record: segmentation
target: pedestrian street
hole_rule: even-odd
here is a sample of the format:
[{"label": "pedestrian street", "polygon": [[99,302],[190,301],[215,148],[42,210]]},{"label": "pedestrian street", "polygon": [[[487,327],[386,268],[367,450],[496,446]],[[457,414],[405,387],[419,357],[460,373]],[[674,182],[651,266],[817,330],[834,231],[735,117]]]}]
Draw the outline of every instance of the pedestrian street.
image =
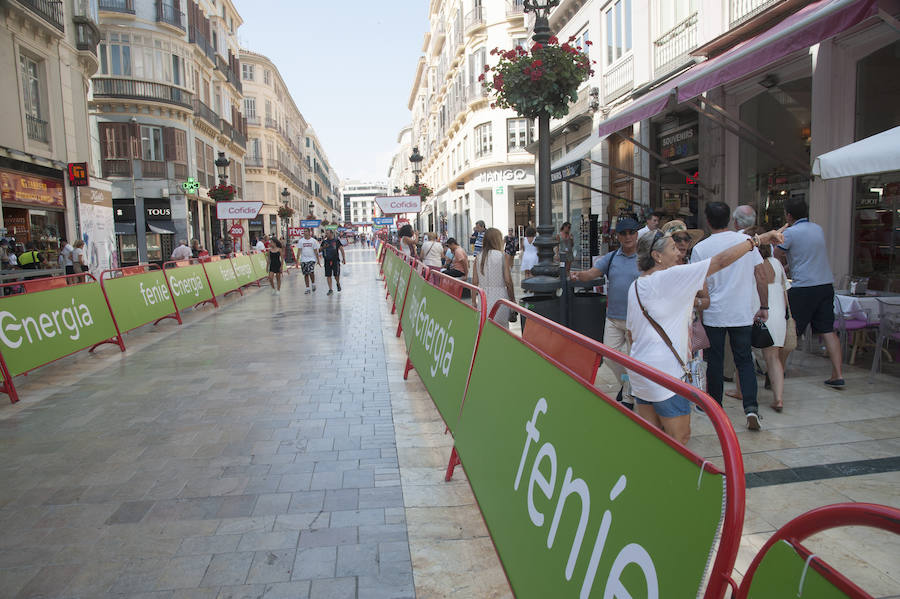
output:
[{"label": "pedestrian street", "polygon": [[[449,483],[442,480],[453,442],[415,371],[402,380],[406,355],[371,250],[348,249],[341,293],[329,296],[319,268],[316,293],[304,296],[302,276],[292,269],[277,297],[263,283],[208,307],[187,311],[182,327],[169,320],[128,333],[124,354],[112,345],[66,358],[15,380],[22,401],[0,407],[0,597],[307,598],[487,598],[512,596],[461,466]],[[725,399],[725,409],[737,429],[747,475],[747,505],[741,549],[733,578],[738,581],[754,555],[776,528],[812,507],[858,500],[900,507],[900,392],[895,378],[881,374],[870,383],[866,369],[847,367],[845,390],[824,389],[825,360],[797,351],[788,366],[783,414],[765,411],[762,432],[745,431],[740,402]],[[844,529],[813,536],[806,545],[876,597],[898,597],[900,544],[888,534],[868,529]],[[690,449],[721,467],[721,451],[707,419],[695,413]],[[605,365],[596,383],[605,392],[616,393]]]}]

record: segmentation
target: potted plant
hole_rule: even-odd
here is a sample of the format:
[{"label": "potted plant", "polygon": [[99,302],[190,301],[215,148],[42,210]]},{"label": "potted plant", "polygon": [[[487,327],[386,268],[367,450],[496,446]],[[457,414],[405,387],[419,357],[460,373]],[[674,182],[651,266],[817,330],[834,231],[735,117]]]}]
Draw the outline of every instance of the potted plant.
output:
[{"label": "potted plant", "polygon": [[404,186],[404,191],[406,195],[419,195],[423,202],[427,197],[433,194],[433,190],[423,183],[414,184],[416,183]]},{"label": "potted plant", "polygon": [[[528,118],[537,118],[544,112],[555,118],[563,118],[568,112],[569,105],[577,100],[577,89],[593,72],[590,60],[582,46],[572,45],[574,36],[561,45],[556,37],[551,37],[547,44],[534,43],[529,51],[520,45],[512,50],[493,49],[489,54],[499,56],[499,62],[493,66],[485,65],[479,80],[489,93],[493,93],[495,100],[490,107],[511,108],[521,116]],[[494,73],[488,81],[488,73]]]},{"label": "potted plant", "polygon": [[278,208],[277,215],[283,220],[287,220],[294,216],[295,212],[294,209],[287,205],[283,205]]},{"label": "potted plant", "polygon": [[208,196],[215,201],[232,201],[235,196],[235,188],[231,185],[223,184],[219,184],[209,189]]}]

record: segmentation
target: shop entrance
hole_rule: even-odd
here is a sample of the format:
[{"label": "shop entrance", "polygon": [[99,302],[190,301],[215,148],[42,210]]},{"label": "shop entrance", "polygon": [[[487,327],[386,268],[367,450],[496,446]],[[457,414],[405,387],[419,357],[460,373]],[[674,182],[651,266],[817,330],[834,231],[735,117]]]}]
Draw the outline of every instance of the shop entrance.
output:
[{"label": "shop entrance", "polygon": [[524,235],[524,230],[530,226],[535,226],[536,218],[534,193],[532,189],[524,189],[520,190],[514,190],[514,223],[516,234],[520,236]]}]

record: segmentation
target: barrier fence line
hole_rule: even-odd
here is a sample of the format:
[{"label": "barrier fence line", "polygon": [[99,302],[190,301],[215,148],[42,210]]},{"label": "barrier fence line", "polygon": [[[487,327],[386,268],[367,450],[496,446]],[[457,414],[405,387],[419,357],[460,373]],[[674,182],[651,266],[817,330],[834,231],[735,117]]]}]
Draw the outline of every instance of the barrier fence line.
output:
[{"label": "barrier fence line", "polygon": [[0,295],[0,389],[14,403],[20,399],[12,378],[87,348],[92,352],[101,344],[113,344],[125,351],[123,334],[141,326],[171,318],[182,324],[181,311],[208,303],[218,307],[216,296],[241,291],[242,286],[257,282],[268,273],[259,274],[260,259],[248,254],[165,262],[162,267],[145,264],[101,271],[99,282],[91,273],[43,278],[0,285],[0,294],[6,289],[13,289],[13,295]]}]

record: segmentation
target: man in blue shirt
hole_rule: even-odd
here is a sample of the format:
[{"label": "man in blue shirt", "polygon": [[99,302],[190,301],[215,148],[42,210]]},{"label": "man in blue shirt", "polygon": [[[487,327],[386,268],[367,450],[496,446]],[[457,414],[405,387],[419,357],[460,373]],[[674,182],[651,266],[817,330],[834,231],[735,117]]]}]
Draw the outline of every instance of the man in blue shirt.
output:
[{"label": "man in blue shirt", "polygon": [[474,246],[474,256],[476,257],[480,254],[483,247],[483,241],[486,230],[486,226],[483,220],[477,221],[470,239],[471,242]]},{"label": "man in blue shirt", "polygon": [[827,255],[824,234],[820,226],[808,221],[808,204],[801,198],[791,198],[785,201],[786,220],[790,227],[784,231],[784,242],[776,247],[775,258],[787,259],[792,286],[788,291],[788,298],[791,314],[795,321],[798,338],[810,324],[813,334],[821,334],[832,366],[831,378],[824,383],[833,387],[843,387],[845,383],[842,374],[842,357],[839,339],[834,331],[834,298],[833,275]]},{"label": "man in blue shirt", "polygon": [[[627,337],[626,322],[629,286],[640,276],[637,266],[637,246],[639,225],[633,218],[621,218],[616,225],[616,232],[620,248],[597,259],[590,270],[570,273],[571,279],[585,282],[594,280],[602,275],[606,277],[607,285],[607,307],[603,343],[608,346],[625,354],[630,353],[630,344]],[[624,367],[609,359],[606,363],[619,382],[626,371]],[[622,402],[622,393],[621,388],[617,399]],[[633,404],[625,403],[629,409],[633,409]]]}]

